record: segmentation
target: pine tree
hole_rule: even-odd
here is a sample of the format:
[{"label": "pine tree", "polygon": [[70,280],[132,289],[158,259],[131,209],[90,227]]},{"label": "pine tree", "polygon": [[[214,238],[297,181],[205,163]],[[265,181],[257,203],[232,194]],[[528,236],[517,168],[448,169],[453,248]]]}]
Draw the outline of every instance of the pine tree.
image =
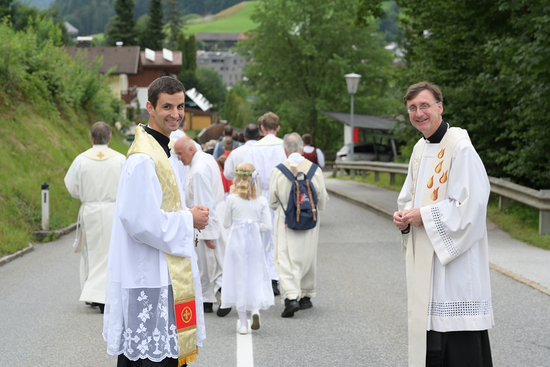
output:
[{"label": "pine tree", "polygon": [[177,6],[178,1],[174,0],[167,0],[167,8],[166,21],[169,27],[170,32],[169,37],[168,44],[168,48],[173,50],[177,48],[177,44],[180,30],[183,25],[182,19],[181,21],[182,12]]},{"label": "pine tree", "polygon": [[186,40],[185,35],[182,30],[177,33],[176,50],[182,51],[182,64],[180,73],[187,70],[188,66],[188,61],[186,55]]},{"label": "pine tree", "polygon": [[194,34],[189,36],[186,42],[185,52],[186,54],[187,69],[189,70],[196,71],[197,69],[197,62],[196,60],[197,48],[195,36]]},{"label": "pine tree", "polygon": [[161,50],[164,44],[164,40],[165,36],[163,32],[163,17],[162,0],[151,0],[149,4],[149,19],[146,27],[144,31],[140,36],[140,46],[143,48],[148,48],[154,50]]},{"label": "pine tree", "polygon": [[122,41],[125,46],[133,46],[137,44],[137,36],[135,28],[134,11],[134,0],[115,0],[114,8],[117,15],[111,19],[105,28],[105,33],[106,43],[112,46],[116,44],[116,42]]}]

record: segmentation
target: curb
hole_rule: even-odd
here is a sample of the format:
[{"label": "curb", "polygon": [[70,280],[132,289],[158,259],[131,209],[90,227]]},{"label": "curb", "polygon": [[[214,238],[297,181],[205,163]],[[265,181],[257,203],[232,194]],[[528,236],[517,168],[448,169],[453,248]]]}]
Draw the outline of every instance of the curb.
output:
[{"label": "curb", "polygon": [[2,266],[15,259],[22,256],[27,253],[34,250],[34,245],[31,243],[29,243],[29,246],[14,253],[14,254],[3,256],[5,257],[0,258],[0,266]]},{"label": "curb", "polygon": [[[393,220],[393,212],[387,209],[374,204],[367,201],[355,198],[352,196],[341,192],[337,190],[326,188],[327,191],[334,195],[351,203],[367,209],[371,211],[388,219]],[[545,294],[550,296],[550,289],[547,288],[535,282],[521,276],[513,273],[494,264],[490,262],[489,267],[515,280],[531,287]]]},{"label": "curb", "polygon": [[[38,231],[32,232],[33,236],[41,240],[45,238],[48,234],[52,233],[56,234],[57,238],[61,236],[70,232],[76,228],[76,223],[72,224],[59,230],[49,231]],[[29,246],[14,253],[14,254],[3,256],[5,257],[0,258],[0,266],[2,266],[13,260],[26,254],[29,252],[34,250],[34,245],[31,243],[29,243]]]}]

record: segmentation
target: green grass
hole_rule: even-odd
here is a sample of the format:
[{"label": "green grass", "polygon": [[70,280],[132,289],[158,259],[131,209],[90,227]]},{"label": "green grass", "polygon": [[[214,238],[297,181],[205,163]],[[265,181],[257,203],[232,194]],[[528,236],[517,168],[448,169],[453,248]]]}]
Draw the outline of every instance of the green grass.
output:
[{"label": "green grass", "polygon": [[[46,181],[50,186],[50,230],[60,229],[76,222],[80,201],[71,197],[64,185],[64,177],[70,165],[76,156],[91,147],[89,136],[89,125],[95,121],[94,117],[67,109],[63,112],[63,116],[46,103],[33,104],[21,103],[8,109],[4,108],[0,117],[0,174],[0,257],[13,253],[28,246],[29,242],[33,242],[32,232],[41,229],[41,184]],[[128,147],[115,131],[110,146],[125,155]]]},{"label": "green grass", "polygon": [[[538,231],[538,227],[539,213],[537,209],[528,206],[517,202],[511,201],[509,207],[504,210],[500,210],[498,206],[498,195],[491,194],[487,210],[487,217],[501,229],[510,234],[511,237],[534,246],[546,249],[550,249],[550,232],[540,237]],[[390,173],[380,173],[378,182],[375,181],[375,176],[373,172],[369,172],[364,179],[360,174],[355,176],[355,181],[363,182],[382,187],[396,191],[400,191],[406,177],[405,175],[396,174],[396,184],[390,185],[389,181]],[[350,175],[346,175],[338,179],[351,180]]]},{"label": "green grass", "polygon": [[[259,1],[249,1],[242,5],[240,9],[237,8],[238,11],[226,17],[225,16],[224,12],[232,13],[231,8],[227,9],[222,12],[212,16],[213,21],[187,24],[184,29],[184,34],[209,33],[235,33],[246,32],[256,28],[257,24],[252,21],[250,17],[259,3]],[[238,3],[235,7],[239,7]]]}]

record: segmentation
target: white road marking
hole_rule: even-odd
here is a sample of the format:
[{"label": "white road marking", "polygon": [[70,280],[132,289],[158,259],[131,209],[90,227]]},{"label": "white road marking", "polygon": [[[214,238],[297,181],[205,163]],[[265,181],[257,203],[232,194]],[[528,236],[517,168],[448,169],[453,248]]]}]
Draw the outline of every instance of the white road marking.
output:
[{"label": "white road marking", "polygon": [[237,333],[237,367],[254,367],[253,350],[252,339],[252,335],[250,327],[251,323],[251,320],[248,320],[248,331],[246,335],[241,335],[238,331],[240,324],[240,320],[237,320],[237,325],[236,329]]}]

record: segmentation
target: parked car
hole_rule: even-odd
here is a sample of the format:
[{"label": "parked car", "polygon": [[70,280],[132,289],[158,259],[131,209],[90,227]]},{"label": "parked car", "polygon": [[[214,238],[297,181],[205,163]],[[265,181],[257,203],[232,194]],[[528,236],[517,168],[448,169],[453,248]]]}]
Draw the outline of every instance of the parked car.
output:
[{"label": "parked car", "polygon": [[[391,148],[389,146],[382,144],[377,144],[376,146],[377,152],[375,151],[373,142],[368,142],[366,143],[359,143],[355,144],[354,149],[354,161],[376,161],[389,162],[392,160],[393,156]],[[350,161],[350,148],[351,144],[347,144],[342,147],[336,154],[336,162]]]}]

